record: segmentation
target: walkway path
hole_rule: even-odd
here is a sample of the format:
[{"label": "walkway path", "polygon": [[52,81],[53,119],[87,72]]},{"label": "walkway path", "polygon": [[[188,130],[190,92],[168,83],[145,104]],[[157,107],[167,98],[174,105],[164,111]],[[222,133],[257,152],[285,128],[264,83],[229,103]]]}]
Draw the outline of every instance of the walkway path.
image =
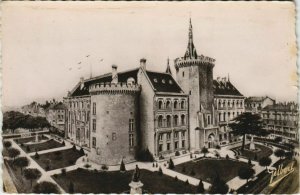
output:
[{"label": "walkway path", "polygon": [[14,142],[13,139],[9,139],[10,142],[11,140],[12,146],[12,147],[17,148],[20,152],[20,157],[23,156],[27,157],[30,162],[29,166],[26,168],[34,168],[38,169],[41,173],[42,174],[41,178],[36,182],[47,181],[57,184],[57,185],[62,193],[65,193],[65,191],[51,178],[49,174],[47,174],[47,172],[36,163],[37,162],[33,160],[29,155],[30,154],[28,154],[21,149],[19,145]]}]

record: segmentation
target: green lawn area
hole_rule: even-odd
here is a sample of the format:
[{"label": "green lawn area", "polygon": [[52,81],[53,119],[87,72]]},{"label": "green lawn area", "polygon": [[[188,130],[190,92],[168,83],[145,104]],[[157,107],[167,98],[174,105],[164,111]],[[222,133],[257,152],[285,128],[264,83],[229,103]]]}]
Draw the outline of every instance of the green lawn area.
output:
[{"label": "green lawn area", "polygon": [[80,152],[79,150],[75,150],[71,148],[72,149],[63,150],[52,152],[41,154],[40,154],[38,159],[37,159],[33,156],[32,155],[32,159],[36,161],[43,169],[47,171],[65,167],[70,166],[75,164],[77,159],[82,156],[83,156]]},{"label": "green lawn area", "polygon": [[[237,176],[238,171],[240,167],[244,167],[248,166],[248,164],[243,162],[240,162],[236,160],[216,159],[199,159],[201,160],[191,161],[177,165],[176,165],[174,170],[183,174],[188,175],[207,182],[211,183],[213,178],[218,174],[219,174],[220,178],[226,182],[232,179]],[[194,173],[193,175],[192,171],[193,169]]]},{"label": "green lawn area", "polygon": [[[36,139],[35,136],[30,136],[32,137],[18,138],[13,140],[18,144],[26,143],[32,141],[34,141]],[[43,135],[38,135],[38,139],[41,140],[46,140],[49,138]]]},{"label": "green lawn area", "polygon": [[[74,185],[74,189],[75,193],[102,193],[106,194],[113,193],[121,193],[130,190],[129,184],[131,181],[133,171],[127,171],[124,173],[117,171],[113,171],[109,172],[105,171],[96,171],[83,169],[79,168],[79,169],[67,172],[66,177],[60,174],[56,176],[51,176],[68,194],[70,182],[72,181]],[[143,189],[152,194],[157,193],[165,194],[168,193],[174,193],[178,194],[189,193],[196,193],[196,187],[185,183],[179,180],[177,181],[173,178],[165,175],[161,176],[156,172],[152,172],[147,170],[141,169],[140,172],[140,181],[144,184]]]},{"label": "green lawn area", "polygon": [[[255,153],[257,156],[257,161],[261,158],[266,156],[270,156],[273,152],[269,147],[258,144],[255,144],[255,148],[259,149],[261,151],[255,152],[248,150],[244,150],[242,153],[240,150],[241,147],[232,148],[231,150],[232,150],[239,153],[242,156],[246,158],[250,158],[251,160],[255,160]],[[245,149],[249,149],[249,144],[247,144],[246,146],[245,144]]]},{"label": "green lawn area", "polygon": [[26,153],[30,153],[32,152],[45,150],[50,149],[61,147],[65,146],[60,143],[52,139],[50,140],[49,140],[45,142],[37,144],[33,144],[27,145],[21,144],[20,146]]}]

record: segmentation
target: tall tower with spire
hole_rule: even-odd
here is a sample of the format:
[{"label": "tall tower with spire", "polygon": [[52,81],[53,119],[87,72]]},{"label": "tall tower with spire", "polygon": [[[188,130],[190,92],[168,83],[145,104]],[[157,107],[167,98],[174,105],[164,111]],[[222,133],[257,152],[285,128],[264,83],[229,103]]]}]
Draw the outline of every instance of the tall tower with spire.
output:
[{"label": "tall tower with spire", "polygon": [[186,51],[183,57],[177,58],[174,60],[175,65],[177,80],[179,84],[185,93],[189,94],[189,121],[190,129],[190,148],[193,150],[197,150],[203,147],[212,147],[217,144],[218,134],[218,128],[216,124],[216,120],[214,107],[213,100],[214,102],[213,89],[213,68],[215,63],[215,59],[202,55],[198,55],[196,48],[193,41],[193,28],[192,23],[190,18],[189,23],[188,43]]}]

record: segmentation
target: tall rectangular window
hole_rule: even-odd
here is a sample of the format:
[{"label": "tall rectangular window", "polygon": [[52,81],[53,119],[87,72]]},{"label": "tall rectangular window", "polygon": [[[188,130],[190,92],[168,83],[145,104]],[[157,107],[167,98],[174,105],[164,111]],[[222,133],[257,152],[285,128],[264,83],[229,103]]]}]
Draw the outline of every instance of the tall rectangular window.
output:
[{"label": "tall rectangular window", "polygon": [[96,119],[93,119],[93,132],[96,132]]},{"label": "tall rectangular window", "polygon": [[117,139],[116,134],[117,133],[112,133],[112,139],[113,141]]},{"label": "tall rectangular window", "polygon": [[209,115],[207,115],[207,125],[210,125],[211,123],[211,116]]},{"label": "tall rectangular window", "polygon": [[93,115],[96,115],[96,104],[97,103],[93,102]]},{"label": "tall rectangular window", "polygon": [[134,119],[129,119],[129,130],[130,132],[134,131]]},{"label": "tall rectangular window", "polygon": [[96,148],[96,138],[94,136],[92,139],[92,147],[95,148]]},{"label": "tall rectangular window", "polygon": [[133,134],[129,134],[129,147],[133,147],[134,145],[134,139]]}]

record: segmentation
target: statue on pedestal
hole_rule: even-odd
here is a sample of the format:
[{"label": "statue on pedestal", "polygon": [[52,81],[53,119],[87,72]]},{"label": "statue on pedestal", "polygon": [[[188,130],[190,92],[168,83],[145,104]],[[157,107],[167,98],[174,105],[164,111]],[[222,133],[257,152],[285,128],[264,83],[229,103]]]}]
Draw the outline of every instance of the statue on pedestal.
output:
[{"label": "statue on pedestal", "polygon": [[140,182],[140,170],[137,164],[136,167],[133,173],[132,180],[130,184],[128,185],[131,187],[130,192],[130,194],[142,194],[142,189],[143,183]]}]

